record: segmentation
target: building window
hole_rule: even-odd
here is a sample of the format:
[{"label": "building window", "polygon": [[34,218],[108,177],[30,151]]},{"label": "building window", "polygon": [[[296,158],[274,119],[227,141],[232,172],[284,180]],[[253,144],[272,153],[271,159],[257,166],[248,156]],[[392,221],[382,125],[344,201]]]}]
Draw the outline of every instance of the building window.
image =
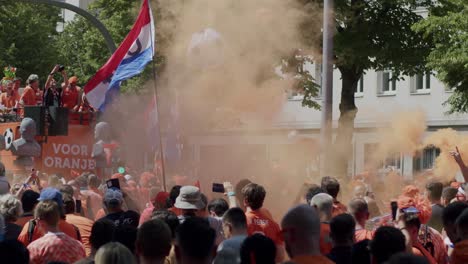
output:
[{"label": "building window", "polygon": [[440,149],[439,149],[435,147],[427,147],[422,151],[418,153],[417,154],[413,159],[413,171],[417,172],[418,171],[428,170],[433,168],[435,163],[436,158],[440,155]]},{"label": "building window", "polygon": [[411,78],[412,82],[412,92],[415,93],[426,93],[430,91],[431,87],[431,75],[429,72],[424,74],[419,74],[415,75]]},{"label": "building window", "polygon": [[[314,78],[314,82],[319,86],[318,97],[322,97],[322,64],[316,62],[314,63],[308,62],[310,61],[305,61],[303,65],[297,67],[301,67],[297,70],[302,71],[308,71],[313,78]],[[298,100],[303,100],[304,96],[301,92],[293,91],[288,91],[287,93],[288,99],[293,101]],[[282,73],[280,68],[276,69],[275,70],[276,73],[283,78],[286,76]]]},{"label": "building window", "polygon": [[377,73],[378,89],[378,93],[382,95],[390,94],[391,95],[395,95],[396,93],[396,86],[397,82],[396,77],[393,72],[389,71],[382,71]]},{"label": "building window", "polygon": [[364,144],[364,164],[376,164],[378,168],[379,168],[383,169],[392,167],[396,169],[400,169],[401,167],[401,157],[402,159],[401,153],[396,153],[388,155],[385,159],[381,160],[377,160],[375,159],[375,155],[378,151],[379,145],[378,143],[366,143],[368,144]]},{"label": "building window", "polygon": [[396,169],[400,169],[401,167],[401,161],[402,157],[401,153],[393,153],[395,154],[387,155],[387,157],[383,162],[382,168],[389,168],[391,167]]},{"label": "building window", "polygon": [[400,169],[401,167],[402,157],[401,153],[395,153],[387,156],[385,159],[381,160],[375,160],[375,155],[377,152],[379,147],[378,143],[368,143],[364,145],[364,164],[376,164],[377,162],[378,168],[383,169],[393,167],[391,168]]},{"label": "building window", "polygon": [[358,83],[355,90],[355,96],[363,96],[364,88],[364,75],[362,75],[358,82]]},{"label": "building window", "polygon": [[315,82],[318,86],[319,84],[319,93],[318,93],[321,98],[322,94],[322,64],[321,64],[317,62],[315,63],[314,64],[314,72],[313,77],[315,80]]},{"label": "building window", "polygon": [[378,147],[378,144],[376,143],[368,143],[364,144],[364,163],[365,165],[372,164],[374,161],[374,156]]}]

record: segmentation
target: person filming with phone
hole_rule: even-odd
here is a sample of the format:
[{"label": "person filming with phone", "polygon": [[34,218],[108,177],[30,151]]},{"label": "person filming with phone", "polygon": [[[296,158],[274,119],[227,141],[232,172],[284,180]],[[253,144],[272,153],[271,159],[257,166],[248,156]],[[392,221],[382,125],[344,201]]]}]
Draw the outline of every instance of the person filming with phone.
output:
[{"label": "person filming with phone", "polygon": [[397,223],[397,227],[400,229],[411,244],[413,254],[425,257],[430,263],[448,263],[448,257],[441,234],[436,230],[428,226],[427,223],[431,216],[431,203],[421,195],[418,188],[412,185],[408,185],[403,190],[403,194],[398,198],[397,202],[398,208],[396,217]]},{"label": "person filming with phone", "polygon": [[57,73],[61,73],[62,76],[65,83],[64,86],[67,87],[68,85],[68,80],[67,75],[65,69],[65,67],[61,65],[55,65],[51,72],[50,73],[46,82],[45,87],[43,98],[43,106],[49,107],[50,106],[60,107],[62,104],[61,100],[62,92],[62,87],[56,81],[53,76]]}]

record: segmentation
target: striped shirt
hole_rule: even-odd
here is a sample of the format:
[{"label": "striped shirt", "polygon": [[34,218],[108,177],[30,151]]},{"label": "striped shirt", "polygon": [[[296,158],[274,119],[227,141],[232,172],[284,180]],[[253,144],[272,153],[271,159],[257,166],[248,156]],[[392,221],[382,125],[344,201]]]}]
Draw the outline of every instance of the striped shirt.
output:
[{"label": "striped shirt", "polygon": [[36,240],[30,244],[27,248],[30,254],[30,264],[40,264],[52,262],[58,262],[73,263],[85,257],[85,250],[82,244],[78,241],[72,238],[61,232],[55,233],[49,232],[42,237]]}]

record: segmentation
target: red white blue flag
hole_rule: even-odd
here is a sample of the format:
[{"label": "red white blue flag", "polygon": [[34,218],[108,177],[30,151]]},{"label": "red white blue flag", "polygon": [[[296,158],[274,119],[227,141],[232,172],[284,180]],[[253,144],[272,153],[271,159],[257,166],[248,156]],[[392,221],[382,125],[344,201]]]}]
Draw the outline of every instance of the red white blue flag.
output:
[{"label": "red white blue flag", "polygon": [[111,100],[112,94],[119,92],[121,82],[141,73],[147,64],[153,59],[154,53],[154,29],[153,18],[150,5],[148,0],[144,0],[137,19],[130,32],[105,64],[97,72],[85,86],[84,89],[88,102],[96,109],[103,110],[104,106]]}]

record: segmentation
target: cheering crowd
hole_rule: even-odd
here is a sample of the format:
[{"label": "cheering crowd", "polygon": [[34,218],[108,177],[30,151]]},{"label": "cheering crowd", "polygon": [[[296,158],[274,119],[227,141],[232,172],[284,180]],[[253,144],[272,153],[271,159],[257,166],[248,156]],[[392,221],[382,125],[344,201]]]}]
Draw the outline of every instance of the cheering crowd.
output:
[{"label": "cheering crowd", "polygon": [[[10,111],[27,106],[50,106],[63,107],[75,112],[89,112],[93,110],[87,101],[82,89],[77,84],[79,79],[75,76],[68,78],[64,65],[55,65],[49,74],[43,87],[41,87],[38,74],[32,74],[27,78],[25,87],[21,88],[22,82],[21,78],[16,77],[16,68],[9,66],[4,68],[4,76],[0,83],[0,88],[1,94],[0,99],[0,103],[3,109]],[[60,82],[55,79],[57,75],[63,80]]]},{"label": "cheering crowd", "polygon": [[[340,200],[340,182],[334,177],[322,177],[320,184],[306,184],[302,204],[294,205],[279,219],[274,219],[270,209],[264,206],[266,195],[275,197],[259,184],[243,179],[234,185],[228,182],[224,183],[224,198],[209,199],[210,193],[202,193],[199,187],[174,185],[169,192],[163,191],[156,176],[146,171],[138,177],[117,173],[110,178],[120,184],[110,186],[93,174],[84,173],[67,182],[58,175],[30,177],[26,185],[11,184],[5,174],[5,167],[0,164],[0,258],[2,263],[181,263],[295,263],[300,264],[319,263],[431,263],[468,263],[468,208],[463,184],[456,182],[446,183],[430,180],[422,190],[414,185],[405,186],[398,197],[384,208],[379,208],[376,196],[364,182],[355,186],[353,198],[344,203]],[[457,151],[452,154],[466,177],[468,169]]]}]

